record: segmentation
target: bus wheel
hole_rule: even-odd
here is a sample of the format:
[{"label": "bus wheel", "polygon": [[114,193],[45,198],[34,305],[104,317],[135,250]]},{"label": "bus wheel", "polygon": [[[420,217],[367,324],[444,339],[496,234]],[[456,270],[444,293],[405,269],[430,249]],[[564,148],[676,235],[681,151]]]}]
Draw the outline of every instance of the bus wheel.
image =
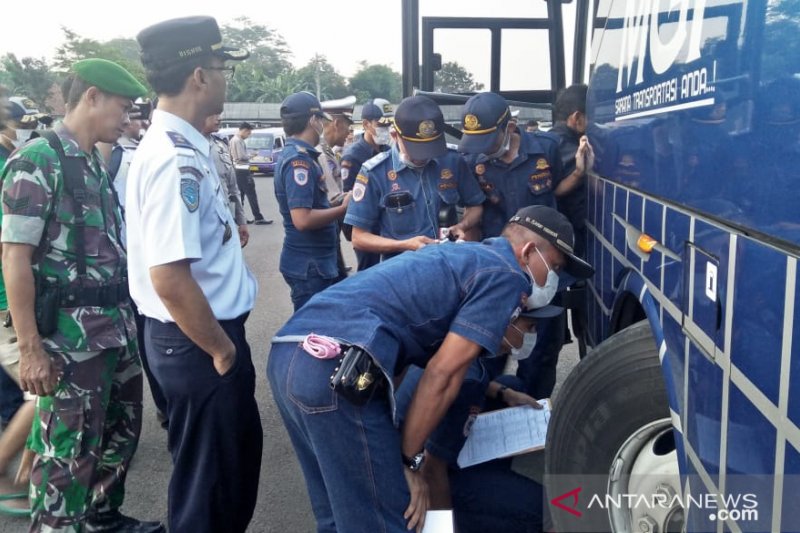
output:
[{"label": "bus wheel", "polygon": [[[656,531],[660,532],[682,531],[683,516],[680,506],[680,485],[677,458],[666,393],[655,343],[648,323],[644,321],[635,324],[607,339],[582,360],[569,376],[554,402],[555,408],[549,426],[546,444],[546,485],[550,512],[556,531],[563,533],[578,531]],[[665,502],[665,505],[646,505],[640,496],[651,502]]]}]

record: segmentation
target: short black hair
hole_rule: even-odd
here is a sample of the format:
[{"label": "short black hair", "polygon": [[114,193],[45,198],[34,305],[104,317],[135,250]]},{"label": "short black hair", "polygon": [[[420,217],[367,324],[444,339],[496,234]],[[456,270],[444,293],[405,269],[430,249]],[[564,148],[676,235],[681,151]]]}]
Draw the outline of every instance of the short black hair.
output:
[{"label": "short black hair", "polygon": [[534,119],[527,120],[526,127],[538,126],[539,124],[539,122],[538,121]]},{"label": "short black hair", "polygon": [[82,96],[92,85],[74,74],[70,74],[62,84],[61,88],[62,94],[67,110],[74,109],[78,104]]},{"label": "short black hair", "polygon": [[200,57],[178,63],[164,66],[154,66],[146,68],[146,77],[149,84],[156,93],[168,96],[176,96],[182,92],[186,84],[187,80],[197,68],[204,68],[209,66],[209,57]]},{"label": "short black hair", "polygon": [[286,136],[293,136],[302,133],[307,127],[310,121],[311,115],[302,115],[298,117],[282,117],[281,122]]},{"label": "short black hair", "polygon": [[243,130],[252,130],[254,129],[253,125],[246,121],[239,124],[238,128],[240,131]]},{"label": "short black hair", "polygon": [[554,109],[553,117],[555,121],[565,121],[571,115],[577,111],[586,114],[586,98],[588,87],[584,84],[575,84],[564,89],[558,94]]}]

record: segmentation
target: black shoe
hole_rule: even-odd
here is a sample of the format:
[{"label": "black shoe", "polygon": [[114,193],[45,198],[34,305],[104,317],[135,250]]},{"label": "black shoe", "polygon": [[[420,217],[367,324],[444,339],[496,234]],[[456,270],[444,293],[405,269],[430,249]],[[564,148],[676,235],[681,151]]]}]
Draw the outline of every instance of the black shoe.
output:
[{"label": "black shoe", "polygon": [[268,225],[273,223],[273,220],[271,219],[260,219],[255,221],[255,225]]},{"label": "black shoe", "polygon": [[117,510],[95,514],[86,520],[85,531],[89,533],[166,533],[166,529],[162,523],[157,521],[140,521],[124,515]]},{"label": "black shoe", "polygon": [[253,224],[254,222],[254,220],[246,220],[246,224]]}]

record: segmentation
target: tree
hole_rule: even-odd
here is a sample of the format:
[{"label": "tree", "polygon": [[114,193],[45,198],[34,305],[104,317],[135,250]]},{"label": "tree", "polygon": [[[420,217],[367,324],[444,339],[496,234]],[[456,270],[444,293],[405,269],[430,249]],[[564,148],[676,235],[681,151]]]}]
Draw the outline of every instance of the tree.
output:
[{"label": "tree", "polygon": [[360,61],[361,68],[350,78],[349,83],[350,91],[358,97],[359,101],[363,101],[373,98],[384,98],[394,102],[399,101],[401,97],[402,84],[400,74],[394,71],[388,65],[370,65],[365,61]]},{"label": "tree", "polygon": [[127,70],[144,85],[148,86],[144,68],[141,62],[138,43],[134,39],[126,38],[118,38],[103,42],[82,37],[73,31],[62,26],[65,41],[57,48],[54,64],[56,69],[64,72],[68,71],[73,63],[79,60],[90,58],[101,58],[116,62]]},{"label": "tree", "polygon": [[483,90],[484,84],[475,81],[472,73],[468,71],[457,62],[447,62],[442,65],[441,70],[435,72],[434,79],[434,90],[439,92],[454,93],[460,93],[475,92]]},{"label": "tree", "polygon": [[5,73],[4,79],[10,95],[23,95],[34,100],[42,111],[51,111],[46,104],[51,88],[56,81],[56,75],[51,72],[45,60],[26,57],[19,60],[13,53],[7,53],[2,60],[2,66]]},{"label": "tree", "polygon": [[250,52],[250,56],[246,62],[255,66],[269,77],[273,77],[291,70],[292,66],[290,61],[291,53],[287,43],[281,35],[267,26],[253,23],[248,17],[239,17],[234,20],[234,24],[223,25],[221,29],[223,40],[227,45],[241,48]]},{"label": "tree", "polygon": [[323,55],[317,54],[303,67],[297,71],[297,75],[301,82],[302,86],[301,90],[307,90],[316,94],[320,100],[335,99],[347,96],[348,92],[347,84],[345,78],[339,74]]}]

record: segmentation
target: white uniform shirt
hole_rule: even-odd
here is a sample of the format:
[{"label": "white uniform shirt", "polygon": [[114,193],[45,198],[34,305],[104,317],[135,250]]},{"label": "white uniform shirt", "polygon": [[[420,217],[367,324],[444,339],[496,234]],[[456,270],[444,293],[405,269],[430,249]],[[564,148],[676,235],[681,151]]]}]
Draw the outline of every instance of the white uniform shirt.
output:
[{"label": "white uniform shirt", "polygon": [[156,110],[149,130],[137,149],[128,173],[126,208],[130,292],[141,313],[164,322],[175,322],[152,286],[149,268],[183,260],[190,260],[192,274],[204,293],[217,320],[233,319],[253,309],[258,284],[245,264],[237,230],[227,205],[214,164],[210,159],[210,146],[208,140],[188,122],[167,112]]}]

